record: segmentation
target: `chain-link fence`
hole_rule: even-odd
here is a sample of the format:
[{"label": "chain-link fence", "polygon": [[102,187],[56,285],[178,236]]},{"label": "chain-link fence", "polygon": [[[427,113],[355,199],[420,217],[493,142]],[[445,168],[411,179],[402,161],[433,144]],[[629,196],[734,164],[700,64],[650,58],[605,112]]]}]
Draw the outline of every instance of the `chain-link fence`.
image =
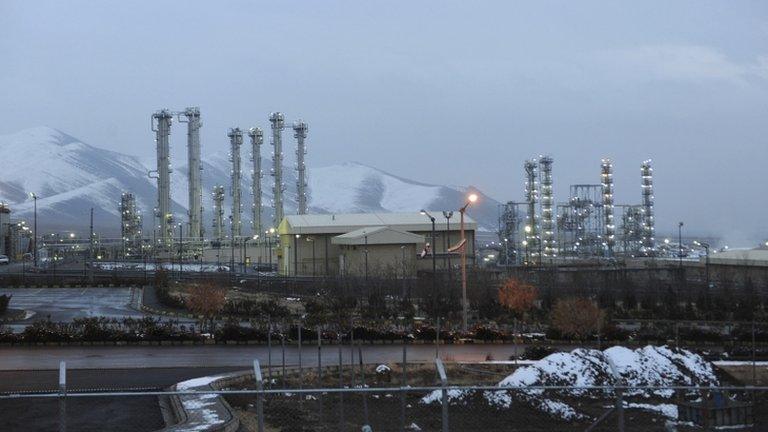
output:
[{"label": "chain-link fence", "polygon": [[[253,370],[182,381],[168,389],[153,391],[111,391],[69,390],[65,367],[60,368],[58,391],[0,394],[0,430],[7,431],[285,431],[634,431],[768,430],[768,387],[720,386],[631,386],[615,384],[602,386],[509,384],[498,378],[508,373],[510,365],[444,363],[440,360],[427,363],[364,364],[358,359],[333,366],[262,366],[255,360]],[[339,351],[346,358],[352,351]]]}]

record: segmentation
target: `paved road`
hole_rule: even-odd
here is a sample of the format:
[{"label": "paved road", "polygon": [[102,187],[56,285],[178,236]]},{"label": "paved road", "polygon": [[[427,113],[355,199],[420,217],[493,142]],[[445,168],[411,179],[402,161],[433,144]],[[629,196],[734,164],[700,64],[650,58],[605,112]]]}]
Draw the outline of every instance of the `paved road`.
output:
[{"label": "paved road", "polygon": [[[266,346],[239,346],[208,345],[204,346],[160,346],[50,347],[0,347],[0,370],[50,370],[57,369],[61,360],[66,360],[68,369],[99,369],[197,367],[237,367],[248,368],[256,358],[265,366],[268,361],[268,350]],[[453,361],[480,361],[488,359],[506,360],[517,351],[515,345],[440,345],[440,358]],[[363,345],[363,358],[366,363],[402,362],[402,345]],[[408,345],[408,361],[431,361],[435,355],[435,345]],[[322,363],[329,365],[338,364],[339,345],[329,345],[322,348]],[[302,350],[302,365],[317,365],[317,346],[305,346]],[[287,345],[285,359],[287,365],[298,365],[298,347]],[[282,352],[278,342],[272,349],[272,362],[276,365],[282,363]],[[345,362],[349,361],[351,354],[350,346],[341,346]]]}]

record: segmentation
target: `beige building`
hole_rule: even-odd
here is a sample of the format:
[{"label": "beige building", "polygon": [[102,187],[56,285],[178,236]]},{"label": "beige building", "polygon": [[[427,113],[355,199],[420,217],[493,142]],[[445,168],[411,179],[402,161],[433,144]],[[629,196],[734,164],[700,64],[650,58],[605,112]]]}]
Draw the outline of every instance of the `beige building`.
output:
[{"label": "beige building", "polygon": [[[428,216],[415,212],[408,213],[323,214],[303,215],[289,215],[284,218],[278,229],[280,240],[277,254],[278,270],[282,275],[319,276],[323,275],[390,276],[414,275],[418,270],[432,270],[432,258],[429,253],[421,257],[428,244],[431,252],[432,224]],[[446,219],[441,212],[430,212],[435,218],[436,265],[439,270],[449,267],[457,268],[460,262],[458,252],[446,253],[447,249],[458,244],[461,238],[458,211],[451,219]],[[477,225],[471,218],[465,217],[465,236],[467,240],[467,254],[469,262],[473,259],[475,252],[474,242]]]}]

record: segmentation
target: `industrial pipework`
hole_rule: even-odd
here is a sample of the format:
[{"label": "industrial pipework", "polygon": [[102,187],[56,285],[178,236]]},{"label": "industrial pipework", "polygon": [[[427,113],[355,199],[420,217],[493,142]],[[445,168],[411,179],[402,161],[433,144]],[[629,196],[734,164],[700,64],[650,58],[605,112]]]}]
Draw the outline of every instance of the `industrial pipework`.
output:
[{"label": "industrial pipework", "polygon": [[142,238],[142,219],[139,210],[137,209],[135,197],[132,193],[126,192],[121,195],[120,209],[121,217],[121,235],[123,247],[123,254],[127,257],[132,257],[141,256]]},{"label": "industrial pipework", "polygon": [[525,160],[524,167],[526,175],[525,194],[525,198],[527,205],[527,210],[525,230],[525,241],[526,249],[532,254],[537,253],[538,241],[538,223],[536,213],[536,204],[539,198],[537,177],[538,173],[536,160]]}]

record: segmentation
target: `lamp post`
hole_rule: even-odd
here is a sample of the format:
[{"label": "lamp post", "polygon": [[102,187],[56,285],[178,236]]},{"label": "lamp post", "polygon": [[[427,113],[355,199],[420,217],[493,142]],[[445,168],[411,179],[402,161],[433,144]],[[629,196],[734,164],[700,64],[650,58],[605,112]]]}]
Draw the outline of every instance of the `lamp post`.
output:
[{"label": "lamp post", "polygon": [[451,261],[450,254],[447,252],[451,245],[450,240],[450,219],[453,215],[453,211],[443,211],[442,213],[446,220],[446,238],[444,250],[446,251],[446,267],[448,271],[448,277],[449,281],[452,281]]},{"label": "lamp post", "polygon": [[466,247],[467,249],[464,222],[465,214],[468,207],[477,200],[477,194],[469,194],[467,203],[459,210],[460,215],[461,251],[462,286],[462,327],[464,332],[467,332],[468,322],[468,313],[467,290],[466,257]]},{"label": "lamp post", "polygon": [[679,222],[678,224],[679,236],[678,254],[679,262],[679,266],[682,270],[683,245],[682,247],[682,228],[684,224],[683,222]]},{"label": "lamp post", "polygon": [[709,260],[710,254],[710,244],[703,242],[694,241],[694,243],[704,248],[705,250],[705,277],[706,289],[708,290],[710,286]]},{"label": "lamp post", "polygon": [[423,215],[425,215],[430,219],[432,228],[431,235],[431,243],[432,265],[432,288],[433,296],[436,292],[436,265],[435,242],[435,225],[436,219],[430,214],[425,210],[423,209],[419,212]]},{"label": "lamp post", "polygon": [[183,255],[183,225],[184,224],[180,223],[178,224],[179,230],[179,278],[180,280],[182,275]]},{"label": "lamp post", "polygon": [[34,193],[30,193],[31,198],[33,198],[34,206],[34,215],[33,238],[33,249],[34,263],[34,267],[37,267],[38,262],[37,237],[38,233],[37,222],[37,195]]},{"label": "lamp post", "polygon": [[313,279],[316,275],[316,264],[315,243],[315,238],[313,237],[307,236],[307,241],[311,242],[312,244],[312,273]]},{"label": "lamp post", "polygon": [[233,216],[229,215],[231,236],[230,241],[230,250],[231,254],[230,259],[230,275],[234,278],[234,267],[235,263],[234,259],[235,237],[235,227],[233,221]]}]

